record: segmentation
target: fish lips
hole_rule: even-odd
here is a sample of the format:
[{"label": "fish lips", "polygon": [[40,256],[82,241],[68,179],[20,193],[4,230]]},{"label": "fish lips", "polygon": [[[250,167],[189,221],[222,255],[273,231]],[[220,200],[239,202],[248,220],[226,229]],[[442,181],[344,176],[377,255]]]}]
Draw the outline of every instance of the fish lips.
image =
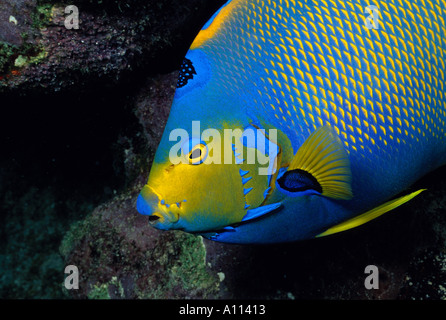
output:
[{"label": "fish lips", "polygon": [[160,201],[156,195],[149,196],[150,199],[147,198],[147,195],[144,197],[140,194],[137,199],[136,207],[138,212],[143,215],[147,215],[150,225],[158,229],[165,230],[173,229],[173,226],[177,223],[179,219],[179,215],[171,210],[159,210]]}]

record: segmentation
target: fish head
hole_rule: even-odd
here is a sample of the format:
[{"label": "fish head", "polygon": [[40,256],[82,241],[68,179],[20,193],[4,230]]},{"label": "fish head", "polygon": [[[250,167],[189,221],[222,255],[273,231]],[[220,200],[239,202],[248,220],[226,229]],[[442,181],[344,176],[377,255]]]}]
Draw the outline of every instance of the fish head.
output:
[{"label": "fish head", "polygon": [[[200,232],[218,229],[241,222],[250,210],[261,205],[271,190],[269,187],[275,164],[268,160],[277,159],[278,149],[271,152],[277,145],[273,143],[266,150],[258,151],[264,147],[260,141],[269,141],[264,130],[256,131],[253,126],[241,127],[240,123],[222,123],[220,129],[208,128],[202,131],[195,127],[200,125],[200,121],[193,121],[191,130],[174,128],[170,131],[167,127],[154,159],[147,184],[143,188],[137,200],[137,210],[142,214],[149,216],[149,222],[153,227],[164,230],[179,229],[189,232]],[[258,159],[262,154],[264,159]]]},{"label": "fish head", "polygon": [[189,232],[198,232],[218,229],[241,222],[250,209],[260,206],[271,190],[270,185],[272,173],[279,153],[277,144],[267,142],[278,141],[254,124],[257,120],[247,115],[242,89],[238,94],[229,93],[234,87],[228,88],[221,84],[221,72],[216,71],[209,59],[207,53],[200,49],[189,50],[181,66],[176,91],[166,126],[154,158],[147,183],[142,189],[137,201],[137,211],[149,217],[149,222],[153,227],[164,230],[179,229]]}]

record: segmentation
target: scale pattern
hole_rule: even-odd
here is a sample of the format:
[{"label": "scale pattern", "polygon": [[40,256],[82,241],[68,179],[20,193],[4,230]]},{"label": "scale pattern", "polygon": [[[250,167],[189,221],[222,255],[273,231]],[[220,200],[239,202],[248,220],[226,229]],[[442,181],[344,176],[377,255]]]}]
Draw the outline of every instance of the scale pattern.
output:
[{"label": "scale pattern", "polygon": [[[319,0],[315,1],[273,0],[233,0],[226,5],[205,30],[201,31],[191,48],[207,52],[213,66],[214,80],[225,89],[229,96],[246,95],[246,108],[256,109],[260,114],[269,114],[273,124],[291,136],[299,132],[307,136],[320,126],[329,125],[335,129],[349,152],[367,158],[372,155],[387,159],[410,150],[423,150],[444,155],[446,109],[445,84],[446,30],[446,0],[377,0],[373,3],[353,0]],[[373,13],[365,8],[372,3],[378,8],[379,22],[371,20],[376,29],[367,29],[365,21]]]}]

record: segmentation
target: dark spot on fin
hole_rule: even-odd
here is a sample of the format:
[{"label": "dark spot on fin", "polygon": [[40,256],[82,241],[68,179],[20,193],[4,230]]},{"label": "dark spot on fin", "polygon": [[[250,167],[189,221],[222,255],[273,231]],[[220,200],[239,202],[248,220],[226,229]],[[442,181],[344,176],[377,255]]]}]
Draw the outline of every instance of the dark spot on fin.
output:
[{"label": "dark spot on fin", "polygon": [[181,66],[179,75],[177,83],[177,88],[179,88],[183,87],[187,84],[189,80],[193,79],[193,75],[197,74],[191,60],[184,58],[184,59]]},{"label": "dark spot on fin", "polygon": [[318,193],[322,193],[322,188],[314,176],[307,172],[303,170],[299,169],[293,169],[295,170],[286,171],[277,181],[277,182],[281,188],[289,192],[300,192],[310,190],[314,190],[318,192]]}]

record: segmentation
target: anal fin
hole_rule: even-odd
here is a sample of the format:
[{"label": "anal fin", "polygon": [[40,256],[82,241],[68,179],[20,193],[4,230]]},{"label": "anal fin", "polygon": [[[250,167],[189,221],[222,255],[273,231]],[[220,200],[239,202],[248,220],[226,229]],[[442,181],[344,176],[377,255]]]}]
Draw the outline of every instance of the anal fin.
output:
[{"label": "anal fin", "polygon": [[382,215],[387,212],[392,210],[409,201],[427,189],[421,189],[419,190],[404,196],[389,201],[360,215],[345,221],[328,229],[324,232],[315,237],[320,237],[329,235],[340,232],[359,226],[376,218]]}]

